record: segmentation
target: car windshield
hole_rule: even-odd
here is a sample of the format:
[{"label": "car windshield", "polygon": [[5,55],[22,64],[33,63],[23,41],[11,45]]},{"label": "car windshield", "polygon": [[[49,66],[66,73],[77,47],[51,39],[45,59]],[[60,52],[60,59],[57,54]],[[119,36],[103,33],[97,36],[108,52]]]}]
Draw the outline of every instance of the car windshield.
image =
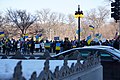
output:
[{"label": "car windshield", "polygon": [[107,48],[106,50],[110,52],[115,55],[120,57],[120,51],[114,48]]}]

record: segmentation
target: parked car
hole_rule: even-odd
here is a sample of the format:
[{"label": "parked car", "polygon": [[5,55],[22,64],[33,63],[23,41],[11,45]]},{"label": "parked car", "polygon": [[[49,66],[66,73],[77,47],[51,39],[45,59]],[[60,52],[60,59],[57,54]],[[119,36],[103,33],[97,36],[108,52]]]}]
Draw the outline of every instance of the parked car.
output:
[{"label": "parked car", "polygon": [[58,54],[51,56],[51,59],[64,59],[65,56],[68,56],[68,60],[76,60],[78,55],[82,55],[83,59],[87,57],[88,55],[97,54],[101,56],[101,60],[103,61],[107,60],[105,61],[110,60],[116,60],[114,61],[119,60],[120,60],[120,51],[112,47],[108,46],[87,46],[85,47],[75,48],[65,51],[62,52]]},{"label": "parked car", "polygon": [[74,48],[60,53],[55,55],[51,56],[51,59],[64,59],[65,56],[69,57],[68,58],[68,60],[76,60],[78,55],[82,55],[83,59],[87,57],[87,55],[97,54],[100,55],[101,59],[101,63],[103,67],[103,80],[120,80],[120,75],[119,77],[120,73],[120,51],[112,47],[108,46],[85,46],[87,47]]}]

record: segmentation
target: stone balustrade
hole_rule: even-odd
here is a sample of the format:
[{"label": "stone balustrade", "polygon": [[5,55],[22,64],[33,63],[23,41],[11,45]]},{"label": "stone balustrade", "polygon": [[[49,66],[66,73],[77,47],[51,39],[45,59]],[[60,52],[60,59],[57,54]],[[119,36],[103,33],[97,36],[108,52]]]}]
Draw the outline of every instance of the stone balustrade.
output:
[{"label": "stone balustrade", "polygon": [[[68,63],[67,56],[65,57],[63,66],[60,69],[59,66],[56,66],[55,70],[53,72],[50,70],[49,69],[49,58],[47,58],[44,64],[44,68],[43,69],[40,73],[41,74],[36,74],[38,73],[34,72],[31,74],[31,78],[28,80],[103,80],[102,71],[103,68],[102,67],[100,63],[100,57],[98,55],[94,54],[95,55],[89,55],[85,61],[84,59],[83,63],[79,62],[81,61],[81,56],[78,56],[77,61],[76,63],[72,63],[72,64],[69,68]],[[13,79],[11,80],[26,80],[22,75],[22,67],[21,65],[22,61],[19,61],[14,69]]]}]

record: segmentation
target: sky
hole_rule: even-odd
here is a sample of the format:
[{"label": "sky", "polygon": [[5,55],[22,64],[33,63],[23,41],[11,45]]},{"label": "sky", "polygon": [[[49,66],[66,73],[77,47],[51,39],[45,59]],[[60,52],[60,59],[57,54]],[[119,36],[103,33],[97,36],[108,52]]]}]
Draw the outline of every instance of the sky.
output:
[{"label": "sky", "polygon": [[25,11],[33,13],[36,12],[38,10],[46,9],[50,9],[52,12],[56,12],[66,14],[74,14],[78,7],[78,5],[80,5],[80,9],[84,12],[85,11],[87,11],[91,9],[96,8],[99,6],[104,5],[105,1],[106,0],[0,0],[0,13],[2,10],[2,12],[6,11],[6,10],[11,8],[12,9],[18,9],[27,10]]}]

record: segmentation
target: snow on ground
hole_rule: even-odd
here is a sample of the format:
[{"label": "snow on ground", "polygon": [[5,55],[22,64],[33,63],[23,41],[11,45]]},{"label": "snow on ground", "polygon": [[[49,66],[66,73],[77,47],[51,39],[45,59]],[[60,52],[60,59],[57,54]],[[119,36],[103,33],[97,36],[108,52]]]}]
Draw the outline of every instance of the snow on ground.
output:
[{"label": "snow on ground", "polygon": [[[45,60],[21,60],[22,61],[22,68],[23,76],[28,80],[30,79],[32,73],[35,71],[37,72],[37,77],[39,74],[43,69]],[[14,69],[14,68],[16,65],[19,60],[20,62],[20,60],[10,59],[0,59],[0,80],[3,80],[12,78],[13,73]],[[62,66],[64,61],[62,60],[50,60],[49,64],[50,66],[50,70],[53,72],[56,66],[59,66],[60,69],[61,67]],[[72,60],[70,61],[68,61],[68,64],[70,67],[73,62],[75,63],[77,62]]]}]

